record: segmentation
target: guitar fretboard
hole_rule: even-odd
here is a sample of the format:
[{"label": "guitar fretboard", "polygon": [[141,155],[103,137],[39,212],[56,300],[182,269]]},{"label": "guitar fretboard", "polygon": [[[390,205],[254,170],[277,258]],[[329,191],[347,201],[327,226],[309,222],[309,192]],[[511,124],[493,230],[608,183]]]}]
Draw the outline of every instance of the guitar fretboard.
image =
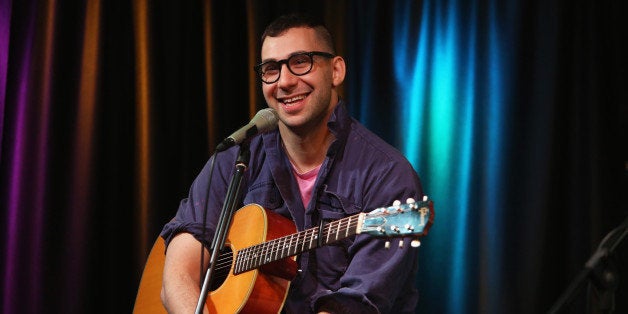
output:
[{"label": "guitar fretboard", "polygon": [[363,214],[358,214],[327,223],[323,226],[322,232],[316,227],[256,245],[242,249],[237,254],[233,270],[234,274],[242,273],[259,267],[260,266],[322,246],[331,243],[338,241],[356,234],[360,224],[363,219]]}]

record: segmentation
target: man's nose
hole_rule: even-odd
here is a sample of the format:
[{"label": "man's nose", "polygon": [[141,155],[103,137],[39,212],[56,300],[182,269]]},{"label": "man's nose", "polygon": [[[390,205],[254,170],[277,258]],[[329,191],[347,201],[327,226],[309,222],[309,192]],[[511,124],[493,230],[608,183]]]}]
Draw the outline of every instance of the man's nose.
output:
[{"label": "man's nose", "polygon": [[282,64],[281,66],[279,79],[277,83],[280,88],[284,88],[296,84],[297,80],[297,76],[292,73],[289,69],[287,64]]}]

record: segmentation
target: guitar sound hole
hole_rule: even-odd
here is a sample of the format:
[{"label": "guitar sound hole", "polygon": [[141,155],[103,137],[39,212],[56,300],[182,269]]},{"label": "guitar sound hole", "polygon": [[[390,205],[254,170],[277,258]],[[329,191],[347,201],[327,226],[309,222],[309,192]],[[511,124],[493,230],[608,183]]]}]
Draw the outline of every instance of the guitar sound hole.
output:
[{"label": "guitar sound hole", "polygon": [[225,281],[231,271],[232,263],[232,257],[233,253],[230,247],[225,247],[221,252],[216,263],[214,267],[214,272],[211,285],[210,286],[210,290],[213,291],[219,288]]}]

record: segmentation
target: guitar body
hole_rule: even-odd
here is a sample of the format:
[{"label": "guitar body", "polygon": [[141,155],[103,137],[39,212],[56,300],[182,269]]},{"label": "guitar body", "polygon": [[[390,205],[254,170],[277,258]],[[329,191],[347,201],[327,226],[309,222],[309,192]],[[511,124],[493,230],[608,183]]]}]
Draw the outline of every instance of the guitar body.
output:
[{"label": "guitar body", "polygon": [[[210,291],[206,305],[211,313],[257,313],[278,313],[281,309],[286,297],[290,282],[296,273],[296,261],[292,258],[285,259],[265,265],[257,269],[234,275],[232,269],[223,283],[215,291]],[[284,236],[296,232],[294,224],[286,218],[273,212],[268,211],[256,204],[251,204],[239,209],[234,215],[225,246],[232,248],[234,261],[238,250]],[[160,300],[161,280],[165,260],[164,251],[164,240],[160,237],[156,242],[148,258],[142,277],[133,313],[166,313]]]},{"label": "guitar body", "polygon": [[167,313],[161,301],[160,294],[162,286],[162,276],[165,260],[165,243],[162,237],[158,237],[153,246],[148,257],[142,276],[135,302],[133,312],[135,314],[167,314]]},{"label": "guitar body", "polygon": [[[278,313],[281,309],[286,297],[291,278],[296,274],[296,264],[293,258],[288,258],[267,265],[263,267],[236,275],[231,271],[222,285],[210,293],[207,304],[210,313]],[[244,248],[258,244],[290,234],[296,231],[293,223],[284,217],[273,212],[268,211],[255,203],[244,207],[237,211],[233,218],[226,245],[236,252]]]},{"label": "guitar body", "polygon": [[[368,213],[360,213],[327,223],[321,228],[317,227],[295,233],[296,229],[291,220],[255,204],[246,205],[235,213],[227,236],[225,246],[215,264],[212,284],[206,304],[211,313],[229,314],[236,313],[279,313],[285,301],[290,283],[296,274],[297,268],[294,256],[306,251],[358,234],[367,234],[376,237],[417,237],[426,235],[434,220],[433,202],[425,199],[419,203],[409,198],[405,205],[397,201],[391,206],[378,208]],[[140,284],[133,313],[165,313],[160,297],[163,270],[165,258],[163,240],[158,238],[149,256]]]}]

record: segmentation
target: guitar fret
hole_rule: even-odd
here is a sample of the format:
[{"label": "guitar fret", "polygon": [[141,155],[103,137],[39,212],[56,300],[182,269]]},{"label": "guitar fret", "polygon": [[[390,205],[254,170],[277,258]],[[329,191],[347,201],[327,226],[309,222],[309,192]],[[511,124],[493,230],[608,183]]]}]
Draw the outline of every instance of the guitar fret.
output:
[{"label": "guitar fret", "polygon": [[270,259],[271,255],[272,257],[273,250],[272,250],[274,242],[276,241],[272,240],[271,240],[263,246],[263,255],[262,260],[260,265],[266,264]]},{"label": "guitar fret", "polygon": [[275,261],[279,259],[279,249],[281,244],[281,240],[279,239],[278,238],[276,242],[275,240],[275,245],[273,245],[273,253],[275,253],[275,257],[272,259]]},{"label": "guitar fret", "polygon": [[[272,241],[272,245],[270,248],[270,253],[267,257],[267,262],[276,260],[277,252],[278,250],[279,240],[274,240]],[[273,257],[273,253],[274,255],[276,257]]]},{"label": "guitar fret", "polygon": [[258,266],[259,265],[261,265],[260,260],[262,257],[261,247],[257,246],[255,250],[255,258],[252,265],[250,265],[254,268]]},{"label": "guitar fret", "polygon": [[280,241],[280,247],[279,245],[280,250],[277,256],[278,258],[276,259],[280,259],[286,256],[286,249],[287,247],[289,251],[289,242],[288,237],[282,237]]},{"label": "guitar fret", "polygon": [[253,263],[254,255],[254,247],[249,247],[251,248],[247,248],[247,250],[245,262],[243,266],[243,272],[244,270],[245,269],[251,269]]},{"label": "guitar fret", "polygon": [[253,255],[252,248],[248,248],[246,249],[245,258],[243,262],[241,271],[245,271],[246,269],[250,269],[251,265],[251,261],[253,257]]},{"label": "guitar fret", "polygon": [[256,248],[255,247],[251,247],[250,250],[250,255],[247,261],[247,267],[248,269],[252,269],[254,266],[254,262],[257,256]]},{"label": "guitar fret", "polygon": [[264,248],[264,252],[261,265],[268,263],[273,252],[272,248],[275,241],[273,240],[270,241],[265,244]]},{"label": "guitar fret", "polygon": [[299,235],[299,241],[301,245],[299,252],[304,252],[305,250],[305,243],[307,232],[301,232]]},{"label": "guitar fret", "polygon": [[[244,270],[246,267],[247,262],[248,262],[250,250],[248,249],[244,249],[238,253],[238,255],[236,258],[236,270],[239,272],[244,271]],[[240,255],[242,255],[242,258],[240,258]]]},{"label": "guitar fret", "polygon": [[255,248],[255,258],[252,262],[251,268],[255,268],[260,265],[261,265],[261,260],[259,259],[263,258],[263,253],[262,255],[263,250],[263,246],[257,245]]},{"label": "guitar fret", "polygon": [[249,248],[247,248],[243,250],[245,250],[245,254],[242,262],[240,271],[243,271],[249,267],[251,256],[251,249]]},{"label": "guitar fret", "polygon": [[264,260],[264,264],[265,263],[271,262],[274,251],[275,246],[277,241],[275,240],[270,240],[267,247],[268,249]]},{"label": "guitar fret", "polygon": [[267,258],[268,250],[268,246],[263,244],[260,256],[260,265],[263,265],[265,262]]},{"label": "guitar fret", "polygon": [[245,262],[243,266],[243,270],[242,271],[250,269],[253,267],[253,260],[255,255],[254,248],[255,247],[253,247],[247,248],[247,249]]},{"label": "guitar fret", "polygon": [[290,250],[291,250],[293,243],[294,245],[293,239],[293,235],[294,234],[290,235],[290,239],[288,241],[288,239],[286,240],[288,243],[286,252],[283,254],[286,256],[290,256],[291,254]]},{"label": "guitar fret", "polygon": [[276,242],[275,253],[274,251],[275,255],[274,260],[278,260],[280,256],[279,252],[281,245],[281,239],[278,239]]},{"label": "guitar fret", "polygon": [[235,269],[234,273],[238,273],[238,272],[242,271],[243,265],[242,265],[244,260],[245,263],[247,256],[248,249],[247,251],[246,249],[241,251],[236,255]]},{"label": "guitar fret", "polygon": [[233,272],[236,273],[239,271],[240,267],[239,265],[240,263],[241,252],[238,252],[236,255],[235,262],[233,264]]},{"label": "guitar fret", "polygon": [[325,243],[329,243],[329,237],[331,233],[333,225],[333,222],[332,222],[328,224],[328,228],[327,229]]},{"label": "guitar fret", "polygon": [[304,233],[303,243],[303,247],[302,252],[303,252],[311,248],[310,244],[311,244],[312,239],[310,235],[311,234],[311,230],[306,230]]},{"label": "guitar fret", "polygon": [[295,243],[293,241],[294,235],[293,233],[291,236],[290,234],[290,239],[286,241],[288,241],[288,245],[287,250],[285,254],[285,256],[290,256],[291,254],[290,249],[291,249],[293,244]]},{"label": "guitar fret", "polygon": [[281,248],[281,254],[279,254],[279,259],[283,258],[283,257],[287,256],[286,252],[286,248],[287,248],[289,253],[289,242],[287,237],[284,237],[282,241]]},{"label": "guitar fret", "polygon": [[[220,266],[224,267],[228,260],[234,274],[242,273],[257,268],[262,265],[304,252],[327,244],[331,242],[338,241],[356,234],[366,234],[378,236],[406,236],[410,234],[424,235],[431,224],[433,217],[433,203],[425,201],[420,203],[413,202],[406,205],[399,205],[378,208],[368,213],[361,213],[343,218],[324,224],[322,231],[320,226],[294,233],[262,243],[256,244],[238,251],[231,252],[231,257],[226,254],[221,256]],[[398,235],[380,231],[390,229],[390,227],[402,225],[401,218],[417,229],[409,228],[397,231]],[[410,213],[402,217],[396,216],[402,213]],[[420,218],[416,216],[420,213]]]},{"label": "guitar fret", "polygon": [[301,252],[304,252],[305,251],[305,247],[307,236],[307,231],[305,231],[303,235],[302,244]]},{"label": "guitar fret", "polygon": [[252,255],[251,248],[247,248],[246,251],[246,258],[243,260],[242,271],[244,271],[244,269],[248,269],[249,265],[250,265],[250,261],[252,257]]},{"label": "guitar fret", "polygon": [[309,240],[307,245],[307,249],[311,249],[312,247],[311,242],[312,244],[314,234],[311,229],[307,231],[306,230],[305,239]]},{"label": "guitar fret", "polygon": [[241,267],[241,262],[245,252],[239,251],[236,255],[234,266],[234,273],[236,273],[240,271]]},{"label": "guitar fret", "polygon": [[256,248],[251,248],[247,250],[247,257],[246,262],[243,266],[243,271],[249,270],[254,268],[258,265],[255,264],[255,257],[257,253],[255,251]]},{"label": "guitar fret", "polygon": [[[262,265],[290,256],[318,247],[318,243],[319,227],[316,227],[266,242],[243,249],[238,252],[233,266],[235,273],[240,273],[257,268]],[[325,235],[323,245],[348,237],[353,234],[354,222],[353,215],[339,220],[330,222],[324,226],[323,232]]]},{"label": "guitar fret", "polygon": [[247,265],[248,263],[247,268],[251,269],[255,267],[255,261],[258,255],[257,246],[253,247],[251,247],[250,251],[250,255]]}]

